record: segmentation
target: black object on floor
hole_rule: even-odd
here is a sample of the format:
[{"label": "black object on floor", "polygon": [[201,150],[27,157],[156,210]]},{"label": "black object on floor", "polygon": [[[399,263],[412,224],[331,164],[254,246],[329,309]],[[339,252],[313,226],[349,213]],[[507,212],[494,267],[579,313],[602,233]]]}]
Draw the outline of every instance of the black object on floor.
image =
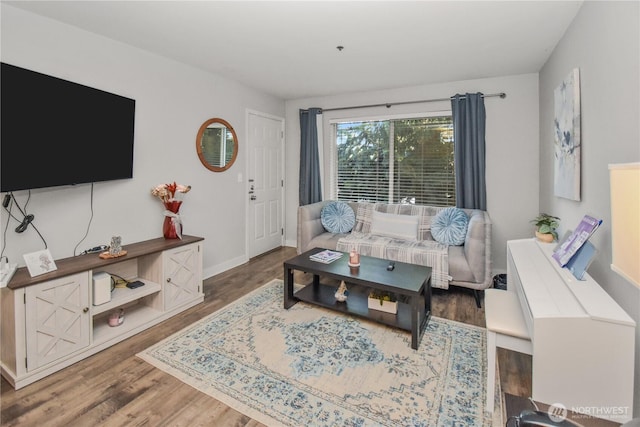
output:
[{"label": "black object on floor", "polygon": [[493,287],[497,289],[506,290],[507,290],[507,274],[498,274],[493,277]]}]

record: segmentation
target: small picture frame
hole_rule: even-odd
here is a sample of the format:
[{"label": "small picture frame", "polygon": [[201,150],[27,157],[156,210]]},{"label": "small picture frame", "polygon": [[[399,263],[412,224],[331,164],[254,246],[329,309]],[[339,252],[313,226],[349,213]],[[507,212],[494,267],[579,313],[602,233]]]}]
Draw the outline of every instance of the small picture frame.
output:
[{"label": "small picture frame", "polygon": [[26,265],[31,277],[33,277],[57,270],[57,267],[49,250],[43,250],[26,254],[23,255]]},{"label": "small picture frame", "polygon": [[121,236],[113,236],[111,239],[111,243],[109,249],[109,254],[113,256],[115,256],[119,255],[122,251],[121,240]]}]

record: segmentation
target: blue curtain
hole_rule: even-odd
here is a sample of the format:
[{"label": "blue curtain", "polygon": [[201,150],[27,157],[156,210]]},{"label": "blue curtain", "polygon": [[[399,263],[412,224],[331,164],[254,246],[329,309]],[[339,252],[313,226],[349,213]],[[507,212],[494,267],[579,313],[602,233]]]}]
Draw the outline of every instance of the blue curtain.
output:
[{"label": "blue curtain", "polygon": [[319,160],[317,123],[316,121],[317,115],[322,113],[321,108],[311,108],[307,110],[300,110],[300,126],[301,134],[299,180],[299,205],[302,206],[321,201],[322,199],[320,167]]},{"label": "blue curtain", "polygon": [[463,95],[457,94],[452,98],[452,114],[454,134],[454,153],[456,184],[456,207],[486,210],[485,153],[485,128],[486,118],[483,93],[477,93],[473,94],[467,93]]}]

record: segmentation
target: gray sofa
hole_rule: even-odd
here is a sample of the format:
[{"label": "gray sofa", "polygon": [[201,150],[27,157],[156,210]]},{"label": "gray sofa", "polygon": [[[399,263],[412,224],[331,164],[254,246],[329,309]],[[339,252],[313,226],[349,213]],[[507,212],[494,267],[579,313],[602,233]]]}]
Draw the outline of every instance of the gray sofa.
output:
[{"label": "gray sofa", "polygon": [[[355,214],[356,220],[352,231],[347,233],[332,233],[325,230],[321,220],[322,207],[333,201],[328,200],[298,207],[297,240],[297,250],[299,254],[315,247],[335,250],[348,251],[355,248],[360,254],[398,261],[432,266],[432,286],[446,289],[450,285],[464,287],[473,290],[477,306],[481,306],[479,292],[491,286],[491,221],[487,212],[473,209],[463,209],[467,214],[469,221],[464,243],[459,246],[442,245],[434,240],[430,232],[431,219],[443,208],[437,207],[395,204],[348,202]],[[390,214],[419,216],[418,238],[413,242],[372,233],[371,214],[373,210]]]}]

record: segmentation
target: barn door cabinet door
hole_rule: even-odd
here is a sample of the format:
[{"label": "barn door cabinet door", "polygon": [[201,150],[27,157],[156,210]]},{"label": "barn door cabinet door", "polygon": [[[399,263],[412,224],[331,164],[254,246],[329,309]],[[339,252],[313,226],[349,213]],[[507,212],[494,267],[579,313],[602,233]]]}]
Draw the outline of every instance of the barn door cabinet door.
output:
[{"label": "barn door cabinet door", "polygon": [[180,247],[170,250],[164,251],[163,255],[164,277],[164,310],[171,310],[184,304],[189,303],[202,296],[203,292],[202,287],[202,252],[200,243],[193,244]]},{"label": "barn door cabinet door", "polygon": [[25,291],[25,313],[28,313],[25,320],[27,371],[33,370],[74,353],[89,346],[90,342],[91,316],[89,309],[90,304],[89,287],[89,272],[83,272],[28,287]]}]

